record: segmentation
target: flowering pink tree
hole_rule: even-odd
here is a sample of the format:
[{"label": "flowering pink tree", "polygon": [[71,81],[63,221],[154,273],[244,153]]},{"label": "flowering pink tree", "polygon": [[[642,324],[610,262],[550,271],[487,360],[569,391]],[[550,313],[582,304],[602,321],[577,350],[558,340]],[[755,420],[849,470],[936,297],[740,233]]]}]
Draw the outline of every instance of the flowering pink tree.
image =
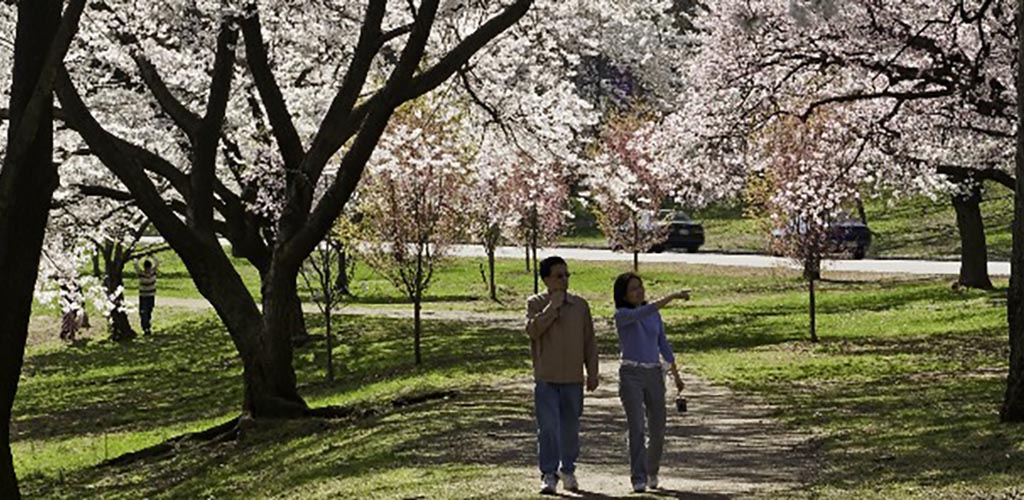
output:
[{"label": "flowering pink tree", "polygon": [[363,215],[363,244],[360,248],[366,262],[404,292],[414,306],[414,358],[417,365],[421,364],[421,308],[424,294],[432,283],[435,270],[450,252],[450,248],[464,232],[468,171],[466,161],[467,155],[457,134],[457,115],[443,117],[444,109],[430,109],[418,101],[399,111],[372,157],[368,174],[360,190],[360,211]]},{"label": "flowering pink tree", "polygon": [[517,179],[513,178],[511,165],[504,154],[503,135],[491,132],[485,135],[473,160],[471,179],[467,187],[467,221],[470,233],[483,246],[486,253],[488,267],[487,278],[490,300],[498,300],[495,278],[495,253],[499,244],[506,240],[516,219],[518,210],[514,203],[512,194],[516,192]]},{"label": "flowering pink tree", "polygon": [[643,141],[638,137],[644,129],[643,117],[624,114],[607,121],[600,137],[600,152],[596,157],[586,179],[590,194],[596,206],[597,218],[603,232],[613,249],[621,249],[633,254],[633,270],[638,271],[638,254],[660,246],[666,240],[668,226],[660,219],[659,210],[672,192],[673,181],[669,170],[661,169],[636,143]]},{"label": "flowering pink tree", "polygon": [[863,142],[839,120],[825,112],[818,112],[806,121],[793,117],[780,117],[764,129],[755,143],[756,168],[759,181],[754,181],[749,198],[767,219],[769,227],[777,237],[770,243],[776,252],[794,259],[802,265],[804,279],[808,281],[811,341],[818,342],[815,318],[815,281],[820,279],[820,264],[825,255],[836,250],[831,235],[842,208],[856,199],[861,174],[857,161],[864,148]]},{"label": "flowering pink tree", "polygon": [[568,208],[570,191],[568,174],[561,164],[541,164],[528,157],[523,152],[510,160],[512,173],[509,179],[513,184],[509,193],[509,200],[517,208],[512,221],[512,231],[519,241],[523,241],[526,247],[528,264],[531,260],[535,294],[539,291],[539,282],[537,252],[538,248],[552,243],[564,232],[569,215]]},{"label": "flowering pink tree", "polygon": [[697,92],[693,100],[716,126],[704,136],[715,142],[730,142],[764,126],[775,115],[792,114],[807,118],[818,108],[837,108],[868,142],[861,161],[869,166],[862,180],[867,189],[901,195],[919,193],[952,197],[956,209],[962,249],[960,282],[966,286],[990,287],[978,191],[981,181],[990,180],[1012,187],[1010,147],[1016,128],[1016,100],[1011,91],[1016,33],[1011,27],[1017,5],[1007,0],[988,1],[969,5],[956,1],[854,2],[768,0],[755,2],[723,1],[694,18],[701,50],[680,69]]},{"label": "flowering pink tree", "polygon": [[[130,308],[125,298],[124,269],[128,262],[166,250],[166,245],[141,245],[140,241],[149,224],[144,215],[130,203],[131,196],[124,191],[117,180],[92,157],[75,154],[74,150],[61,152],[67,158],[60,163],[61,185],[55,194],[54,208],[49,222],[48,233],[54,241],[65,243],[50,245],[49,261],[66,260],[58,267],[67,269],[77,266],[74,255],[92,254],[94,270],[103,288],[99,295],[105,299],[96,302],[96,309],[104,314],[111,340],[126,341],[137,337],[126,316]],[[76,150],[82,147],[78,141],[69,140],[62,144],[62,149],[70,146]],[[68,272],[56,272],[53,277],[65,276]]]}]

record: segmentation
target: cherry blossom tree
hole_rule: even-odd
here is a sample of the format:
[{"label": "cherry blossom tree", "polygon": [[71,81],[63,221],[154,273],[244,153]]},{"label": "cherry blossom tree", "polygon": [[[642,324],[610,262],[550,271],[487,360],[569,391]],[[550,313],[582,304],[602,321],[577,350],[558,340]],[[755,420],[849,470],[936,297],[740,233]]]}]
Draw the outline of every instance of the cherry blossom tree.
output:
[{"label": "cherry blossom tree", "polygon": [[[63,260],[62,268],[80,268],[83,264],[78,261],[77,255],[92,254],[102,289],[98,296],[105,299],[96,302],[96,309],[103,313],[112,341],[128,341],[138,336],[129,323],[127,313],[130,308],[125,299],[124,268],[128,262],[166,250],[166,245],[141,245],[141,238],[149,226],[148,220],[132,203],[130,195],[119,188],[119,182],[91,156],[85,156],[70,152],[63,152],[64,159],[60,162],[61,185],[56,192],[48,232],[57,242],[69,242],[65,245],[47,245],[52,249],[61,249],[57,252],[51,251],[50,261]],[[63,145],[80,146],[74,141],[65,141]],[[56,272],[55,277],[65,276],[68,272]]]},{"label": "cherry blossom tree", "polygon": [[524,241],[531,260],[535,294],[539,291],[539,273],[537,255],[537,249],[552,243],[565,231],[567,219],[570,215],[568,210],[570,193],[569,174],[561,163],[543,164],[535,161],[524,153],[520,153],[517,157],[510,158],[515,185],[509,194],[509,199],[517,209],[512,220],[513,233],[519,241]]},{"label": "cherry blossom tree", "polygon": [[[397,105],[432,91],[467,63],[485,45],[521,18],[532,2],[528,0],[471,9],[427,0],[417,4],[370,2],[365,8],[259,3],[216,5],[164,2],[151,12],[132,11],[115,3],[91,17],[107,35],[91,39],[83,51],[91,57],[109,56],[104,63],[144,85],[161,112],[157,118],[178,128],[175,143],[156,151],[140,145],[150,128],[121,129],[114,98],[93,75],[63,73],[56,86],[67,121],[125,187],[187,267],[201,294],[215,306],[242,358],[246,385],[244,410],[255,417],[303,415],[309,411],[296,389],[288,327],[295,315],[296,279],[300,265],[332,226],[357,185],[365,165]],[[262,313],[215,238],[221,228],[236,252],[262,262]],[[279,214],[270,231],[253,205],[262,199],[274,202]],[[154,177],[172,184],[184,213],[154,190]],[[247,167],[274,172],[263,187],[245,187]],[[257,133],[236,133],[262,123],[266,123],[271,145]],[[237,69],[235,47],[244,41],[244,72]],[[184,11],[191,20],[187,28],[178,21]],[[324,98],[324,87],[333,87],[333,100]],[[116,95],[117,101],[139,100],[132,95]],[[308,54],[320,52],[326,57],[310,60]],[[124,45],[111,48],[110,38]]]},{"label": "cherry blossom tree", "polygon": [[513,227],[517,212],[512,195],[516,190],[518,179],[513,178],[511,164],[503,153],[507,149],[503,146],[505,135],[493,131],[484,134],[474,158],[471,168],[471,179],[467,188],[467,211],[469,232],[480,242],[486,252],[488,268],[487,278],[490,300],[498,301],[495,277],[495,253],[498,246],[507,239]]},{"label": "cherry blossom tree", "polygon": [[1011,186],[1009,146],[1016,126],[1015,102],[1008,79],[1015,61],[1014,2],[996,0],[967,4],[958,1],[856,2],[765,0],[755,2],[727,1],[710,6],[693,18],[701,50],[682,66],[704,115],[715,125],[706,137],[725,146],[766,124],[776,114],[793,114],[807,118],[817,109],[843,104],[842,111],[859,122],[857,129],[870,142],[861,161],[872,166],[863,180],[868,191],[951,197],[956,208],[962,244],[961,284],[988,288],[984,235],[975,189],[983,179]]},{"label": "cherry blossom tree", "polygon": [[606,121],[600,140],[600,148],[586,179],[592,199],[595,203],[599,225],[613,249],[620,249],[632,253],[634,271],[638,271],[638,254],[661,246],[667,237],[668,226],[660,219],[659,210],[672,193],[673,181],[670,170],[661,169],[637,145],[643,140],[636,137],[645,129],[644,117],[640,114],[624,114]]},{"label": "cherry blossom tree", "polygon": [[378,146],[360,191],[360,211],[363,215],[363,243],[361,250],[365,261],[404,292],[414,306],[414,364],[421,365],[421,318],[422,300],[434,277],[435,270],[450,253],[451,247],[464,233],[465,215],[468,193],[468,152],[462,149],[464,142],[458,138],[458,115],[446,116],[443,108],[432,108],[421,102],[409,103],[393,120]]},{"label": "cherry blossom tree", "polygon": [[806,121],[793,117],[780,117],[764,128],[755,143],[755,167],[760,182],[754,182],[755,188],[750,190],[749,200],[766,217],[773,234],[778,236],[771,242],[775,252],[789,257],[801,264],[809,292],[810,336],[812,342],[818,342],[815,318],[815,281],[819,280],[821,263],[824,256],[836,250],[831,234],[844,206],[849,206],[858,195],[858,181],[861,175],[857,162],[864,149],[864,142],[848,129],[843,122],[827,112],[819,111]]},{"label": "cherry blossom tree", "polygon": [[[1020,176],[1010,176],[1010,143],[1018,136],[1019,98],[1010,79],[1017,75],[1019,2],[996,0],[976,2],[942,1],[870,2],[761,0],[719,2],[700,11],[692,20],[700,48],[696,57],[686,60],[680,72],[693,92],[687,96],[699,112],[694,115],[704,122],[697,144],[742,159],[746,138],[780,114],[810,118],[816,110],[841,104],[845,122],[868,142],[859,163],[865,165],[861,181],[868,192],[947,194],[962,197],[957,207],[962,243],[961,283],[986,286],[984,243],[976,242],[983,234],[973,192],[978,180],[991,180],[1016,187]],[[1009,304],[1011,351],[1010,375],[1001,418],[1006,421],[1024,420],[1024,356],[1019,354],[1023,336],[1017,314],[1021,300],[1011,292]],[[950,181],[967,185],[958,189]]]}]

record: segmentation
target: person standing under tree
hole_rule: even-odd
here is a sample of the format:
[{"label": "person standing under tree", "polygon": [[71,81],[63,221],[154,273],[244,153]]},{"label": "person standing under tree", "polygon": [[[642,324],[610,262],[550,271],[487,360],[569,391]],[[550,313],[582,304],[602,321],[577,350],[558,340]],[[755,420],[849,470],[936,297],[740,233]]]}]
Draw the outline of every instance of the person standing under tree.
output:
[{"label": "person standing under tree", "polygon": [[[689,290],[680,290],[653,302],[647,302],[642,279],[636,273],[626,272],[616,279],[613,288],[615,309],[614,317],[619,340],[621,356],[619,395],[626,414],[632,487],[635,492],[659,488],[658,474],[663,451],[666,422],[665,374],[659,356],[664,358],[673,374],[679,391],[684,387],[676,365],[675,355],[667,340],[659,309],[675,299],[690,300]],[[645,444],[645,418],[650,440]]]},{"label": "person standing under tree", "polygon": [[553,256],[540,261],[539,273],[548,291],[529,298],[527,304],[527,332],[530,338],[531,352],[535,382],[535,411],[538,441],[538,463],[541,474],[541,494],[555,494],[559,478],[567,490],[578,491],[579,487],[575,474],[575,464],[580,452],[579,431],[583,407],[584,365],[587,373],[586,389],[593,392],[598,386],[598,355],[591,312],[588,303],[581,297],[568,293],[569,272],[565,261],[561,257]]},{"label": "person standing under tree", "polygon": [[136,259],[134,265],[139,278],[139,310],[142,328],[145,335],[152,334],[151,325],[152,315],[155,305],[156,286],[158,261],[153,257],[147,257],[142,260],[142,264],[141,269]]}]

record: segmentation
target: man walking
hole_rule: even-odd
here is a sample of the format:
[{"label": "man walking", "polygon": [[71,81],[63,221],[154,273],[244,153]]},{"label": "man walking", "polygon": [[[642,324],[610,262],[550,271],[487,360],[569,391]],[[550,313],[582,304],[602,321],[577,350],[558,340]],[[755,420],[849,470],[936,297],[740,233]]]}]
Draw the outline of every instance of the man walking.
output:
[{"label": "man walking", "polygon": [[139,277],[139,309],[142,329],[145,335],[151,334],[151,324],[152,314],[155,306],[155,302],[157,271],[158,261],[154,258],[148,257],[143,260],[141,270],[137,260],[134,265]]},{"label": "man walking", "polygon": [[567,490],[578,491],[578,484],[575,475],[575,464],[579,454],[579,423],[583,406],[583,366],[587,371],[586,387],[589,392],[598,387],[598,358],[592,318],[588,303],[583,298],[567,293],[569,273],[565,260],[552,255],[539,263],[539,273],[548,291],[531,297],[527,301],[527,332],[530,338],[535,382],[535,411],[538,433],[538,461],[541,474],[541,494],[555,494],[559,477]]}]

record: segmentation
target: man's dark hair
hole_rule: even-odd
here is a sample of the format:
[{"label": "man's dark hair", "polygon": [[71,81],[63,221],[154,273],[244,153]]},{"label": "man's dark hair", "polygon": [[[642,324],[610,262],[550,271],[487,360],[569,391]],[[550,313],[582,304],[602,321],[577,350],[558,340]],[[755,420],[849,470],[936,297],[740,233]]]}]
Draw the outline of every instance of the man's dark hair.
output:
[{"label": "man's dark hair", "polygon": [[541,279],[550,276],[552,268],[557,265],[562,265],[567,267],[566,261],[562,258],[558,256],[550,256],[540,261],[539,266],[539,272]]},{"label": "man's dark hair", "polygon": [[632,272],[627,272],[618,276],[615,281],[613,287],[613,296],[616,309],[623,308],[634,308],[634,305],[627,301],[626,297],[629,284],[634,278],[642,283],[640,276]]},{"label": "man's dark hair", "polygon": [[144,269],[149,270],[152,266],[152,262],[148,259],[147,259],[143,261],[143,265]]}]

